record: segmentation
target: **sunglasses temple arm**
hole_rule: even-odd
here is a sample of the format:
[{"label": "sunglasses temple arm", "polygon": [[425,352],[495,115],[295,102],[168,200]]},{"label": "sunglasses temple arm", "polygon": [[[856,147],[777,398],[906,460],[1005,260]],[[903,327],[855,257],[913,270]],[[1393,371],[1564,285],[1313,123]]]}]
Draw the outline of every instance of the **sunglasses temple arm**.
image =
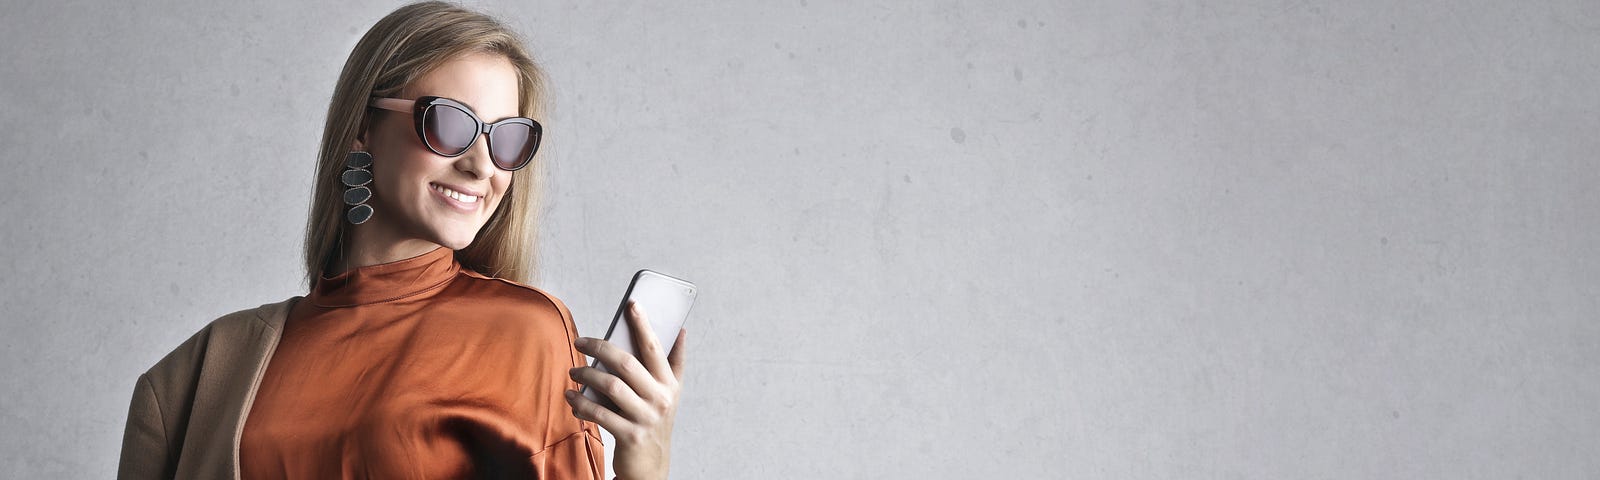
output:
[{"label": "sunglasses temple arm", "polygon": [[391,98],[375,98],[370,101],[368,105],[382,109],[399,112],[410,112],[415,104],[415,100],[410,100]]}]

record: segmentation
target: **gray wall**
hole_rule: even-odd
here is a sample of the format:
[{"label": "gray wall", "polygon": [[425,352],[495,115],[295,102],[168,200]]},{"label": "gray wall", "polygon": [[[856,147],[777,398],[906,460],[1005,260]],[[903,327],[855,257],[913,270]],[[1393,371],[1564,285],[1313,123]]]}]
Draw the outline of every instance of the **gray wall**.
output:
[{"label": "gray wall", "polygon": [[[672,462],[676,478],[1592,478],[1600,472],[1600,188],[1600,5],[1593,1],[1125,2],[794,2],[498,2],[484,6],[522,30],[556,83],[542,285],[568,301],[584,334],[599,335],[631,271],[646,266],[696,279],[706,290],[689,327],[690,362]],[[298,2],[250,7],[195,2],[7,2],[0,18],[0,218],[4,218],[0,310],[0,478],[111,476],[135,375],[215,316],[302,293],[298,254],[320,124],[339,67],[360,34],[396,4]]]}]

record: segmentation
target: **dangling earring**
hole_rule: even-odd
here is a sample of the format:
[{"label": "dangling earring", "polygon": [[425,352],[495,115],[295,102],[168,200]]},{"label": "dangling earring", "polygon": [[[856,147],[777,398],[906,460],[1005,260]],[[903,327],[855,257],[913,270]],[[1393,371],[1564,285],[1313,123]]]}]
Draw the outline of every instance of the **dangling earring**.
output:
[{"label": "dangling earring", "polygon": [[346,162],[347,169],[342,172],[341,179],[342,184],[349,188],[343,194],[344,203],[351,206],[346,215],[347,220],[352,224],[361,224],[370,219],[374,211],[372,207],[366,203],[372,196],[372,191],[366,186],[373,180],[373,175],[368,169],[372,164],[373,158],[370,153],[363,151],[351,151],[347,157]]}]

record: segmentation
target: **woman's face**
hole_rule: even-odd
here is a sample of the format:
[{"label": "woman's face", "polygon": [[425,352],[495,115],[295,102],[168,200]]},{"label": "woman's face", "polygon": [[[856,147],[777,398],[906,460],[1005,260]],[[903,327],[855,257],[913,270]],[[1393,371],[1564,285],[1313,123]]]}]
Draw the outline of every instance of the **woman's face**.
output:
[{"label": "woman's face", "polygon": [[[466,153],[456,157],[444,157],[431,152],[416,134],[412,114],[376,109],[368,129],[354,148],[369,151],[373,157],[373,198],[369,202],[376,210],[371,220],[360,226],[377,242],[390,246],[420,240],[458,250],[467,247],[494,212],[512,182],[512,173],[498,168],[491,161],[487,139],[481,134]],[[478,117],[490,123],[519,114],[518,77],[512,64],[502,56],[474,53],[451,60],[404,88],[397,98],[412,99],[429,95],[450,98],[468,105]],[[466,201],[456,199],[447,191],[454,191]]]}]

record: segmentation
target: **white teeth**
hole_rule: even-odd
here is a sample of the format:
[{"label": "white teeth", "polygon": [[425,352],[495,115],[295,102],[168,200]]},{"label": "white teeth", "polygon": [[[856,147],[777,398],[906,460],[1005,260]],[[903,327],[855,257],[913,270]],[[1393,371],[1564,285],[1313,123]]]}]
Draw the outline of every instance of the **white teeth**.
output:
[{"label": "white teeth", "polygon": [[436,184],[432,186],[436,190],[449,197],[465,203],[475,203],[481,197],[464,194]]}]

